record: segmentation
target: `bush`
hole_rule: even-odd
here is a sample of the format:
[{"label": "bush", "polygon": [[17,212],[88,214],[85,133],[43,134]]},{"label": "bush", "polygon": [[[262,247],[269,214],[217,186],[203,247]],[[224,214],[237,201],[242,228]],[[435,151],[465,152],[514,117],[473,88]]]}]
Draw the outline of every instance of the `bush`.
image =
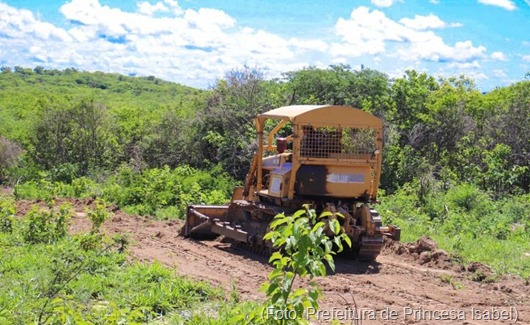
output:
[{"label": "bush", "polygon": [[186,166],[181,166],[171,170],[169,167],[150,169],[138,172],[127,166],[123,166],[106,183],[103,190],[103,196],[107,201],[116,203],[119,207],[130,213],[146,215],[163,216],[168,217],[168,212],[177,212],[172,217],[183,218],[187,204],[224,204],[228,202],[235,183],[232,179],[218,169],[208,172],[199,170]]},{"label": "bush", "polygon": [[66,236],[68,232],[68,223],[71,216],[71,206],[68,202],[59,207],[58,211],[51,205],[48,210],[42,209],[40,210],[36,207],[32,208],[25,217],[22,233],[23,238],[26,243],[34,244],[39,243],[54,243]]},{"label": "bush", "polygon": [[2,136],[0,136],[0,184],[6,176],[6,170],[11,167],[15,165],[18,161],[22,151],[21,147],[17,145],[17,144]]},{"label": "bush", "polygon": [[13,229],[13,225],[15,212],[15,206],[13,201],[9,199],[4,198],[0,196],[0,232],[7,233],[11,233]]}]

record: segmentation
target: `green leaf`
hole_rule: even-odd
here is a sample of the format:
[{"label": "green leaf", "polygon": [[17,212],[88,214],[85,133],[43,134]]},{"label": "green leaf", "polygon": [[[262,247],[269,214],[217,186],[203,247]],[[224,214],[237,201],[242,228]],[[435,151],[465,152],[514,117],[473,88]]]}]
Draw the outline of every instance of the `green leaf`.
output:
[{"label": "green leaf", "polygon": [[306,214],[306,211],[304,210],[300,210],[296,211],[293,215],[293,217],[297,218],[302,216],[302,215]]},{"label": "green leaf", "polygon": [[342,234],[341,239],[342,237],[342,241],[344,241],[350,248],[352,247],[352,243],[350,237],[345,234]]},{"label": "green leaf", "polygon": [[333,216],[333,213],[329,211],[324,211],[320,214],[319,219],[321,219],[327,217]]},{"label": "green leaf", "polygon": [[276,231],[272,231],[268,232],[264,237],[263,236],[264,240],[272,240],[272,239],[280,236],[280,233]]},{"label": "green leaf", "polygon": [[285,217],[281,217],[276,219],[276,218],[271,222],[269,226],[271,229],[275,229],[279,226],[288,222],[289,222],[289,218]]},{"label": "green leaf", "polygon": [[343,219],[345,218],[344,215],[339,212],[337,212],[336,211],[335,216]]},{"label": "green leaf", "polygon": [[335,236],[334,238],[333,236],[333,241],[338,248],[339,248],[338,252],[340,252],[342,249],[342,245],[341,236]]},{"label": "green leaf", "polygon": [[330,254],[326,254],[324,257],[332,271],[334,272],[335,270],[335,266],[333,256]]},{"label": "green leaf", "polygon": [[[324,243],[325,248],[325,252],[327,253],[331,252],[333,247],[333,243],[331,241],[327,240]],[[335,238],[337,238],[336,236]]]},{"label": "green leaf", "polygon": [[293,233],[293,223],[289,223],[286,227],[282,229],[282,233],[283,237],[288,237],[292,235]]},{"label": "green leaf", "polygon": [[279,259],[280,259],[284,256],[279,252],[277,251],[273,253],[269,259],[269,263],[271,263],[276,260]]},{"label": "green leaf", "polygon": [[338,221],[339,220],[333,219],[331,220],[330,220],[328,225],[333,233],[333,234],[337,235],[339,233],[340,229],[340,225]]},{"label": "green leaf", "polygon": [[266,295],[268,296],[272,295],[275,291],[279,289],[279,285],[278,283],[274,283],[272,284],[268,287],[266,291]]},{"label": "green leaf", "polygon": [[283,273],[281,269],[274,269],[269,273],[268,278],[271,282],[272,281],[275,279],[283,276]]},{"label": "green leaf", "polygon": [[307,293],[307,289],[303,288],[298,288],[300,289],[296,289],[291,295],[291,297],[303,296],[304,295]]},{"label": "green leaf", "polygon": [[245,317],[246,316],[242,313],[238,314],[237,314],[228,320],[228,324],[242,324]]},{"label": "green leaf", "polygon": [[313,226],[313,227],[311,231],[316,233],[319,230],[323,229],[325,227],[325,223],[321,221],[317,223]]}]

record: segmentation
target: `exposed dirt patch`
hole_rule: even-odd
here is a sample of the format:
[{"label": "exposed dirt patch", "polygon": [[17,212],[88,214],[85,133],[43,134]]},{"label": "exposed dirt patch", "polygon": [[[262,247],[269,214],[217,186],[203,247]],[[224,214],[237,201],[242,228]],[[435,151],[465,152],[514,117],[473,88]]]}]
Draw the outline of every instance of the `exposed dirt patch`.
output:
[{"label": "exposed dirt patch", "polygon": [[[479,263],[463,266],[455,264],[447,253],[439,249],[433,241],[427,238],[422,238],[416,242],[408,244],[388,242],[376,262],[363,263],[338,257],[336,261],[336,273],[317,280],[325,296],[321,304],[320,320],[324,321],[333,315],[347,324],[355,324],[352,318],[362,318],[362,324],[510,324],[516,316],[519,324],[530,324],[530,287],[517,277],[500,277],[490,284],[469,275],[483,274],[487,277],[491,270]],[[134,259],[147,262],[158,261],[174,269],[180,274],[199,280],[203,280],[222,287],[229,291],[233,285],[239,290],[243,299],[263,299],[258,290],[272,268],[267,263],[267,258],[234,248],[230,244],[219,241],[194,241],[177,236],[183,221],[156,221],[138,216],[132,216],[116,211],[115,215],[103,225],[108,234],[128,234],[131,241],[129,252]],[[85,207],[92,202],[71,200],[77,213],[71,222],[71,229],[76,232],[89,230],[90,224],[84,213]],[[22,201],[18,203],[23,210],[30,210],[32,203]]]},{"label": "exposed dirt patch", "polygon": [[437,244],[429,237],[422,237],[415,242],[406,244],[386,239],[383,253],[392,255],[398,255],[405,259],[418,264],[444,269],[459,269],[461,266],[457,266],[446,251],[438,248]]}]

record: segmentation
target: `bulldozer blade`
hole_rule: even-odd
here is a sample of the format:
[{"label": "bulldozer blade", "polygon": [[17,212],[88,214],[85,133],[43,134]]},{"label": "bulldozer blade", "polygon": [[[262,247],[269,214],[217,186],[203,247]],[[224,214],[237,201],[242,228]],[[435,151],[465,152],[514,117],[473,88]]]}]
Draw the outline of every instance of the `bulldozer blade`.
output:
[{"label": "bulldozer blade", "polygon": [[211,231],[214,233],[222,235],[233,239],[239,242],[247,243],[248,241],[249,236],[247,232],[241,230],[221,222],[216,221],[212,223],[211,227]]},{"label": "bulldozer blade", "polygon": [[390,238],[392,240],[396,241],[400,241],[401,229],[397,227],[390,225],[385,227],[380,227],[379,231],[382,234],[386,237]]},{"label": "bulldozer blade", "polygon": [[187,208],[186,222],[184,226],[181,230],[181,235],[198,239],[213,239],[219,236],[219,234],[212,231],[212,224],[215,222],[226,222],[227,216],[228,206],[214,206],[192,205]]}]

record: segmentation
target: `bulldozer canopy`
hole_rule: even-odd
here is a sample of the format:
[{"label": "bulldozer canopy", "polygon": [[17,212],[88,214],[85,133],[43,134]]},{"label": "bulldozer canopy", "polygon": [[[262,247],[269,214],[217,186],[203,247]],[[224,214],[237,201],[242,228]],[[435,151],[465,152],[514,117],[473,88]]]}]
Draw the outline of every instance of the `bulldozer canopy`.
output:
[{"label": "bulldozer canopy", "polygon": [[361,127],[382,128],[382,122],[379,118],[369,113],[353,107],[345,106],[323,105],[294,105],[277,108],[257,116],[258,121],[262,124],[267,119],[277,119],[290,121],[296,124],[302,123],[307,124],[334,125]]}]

